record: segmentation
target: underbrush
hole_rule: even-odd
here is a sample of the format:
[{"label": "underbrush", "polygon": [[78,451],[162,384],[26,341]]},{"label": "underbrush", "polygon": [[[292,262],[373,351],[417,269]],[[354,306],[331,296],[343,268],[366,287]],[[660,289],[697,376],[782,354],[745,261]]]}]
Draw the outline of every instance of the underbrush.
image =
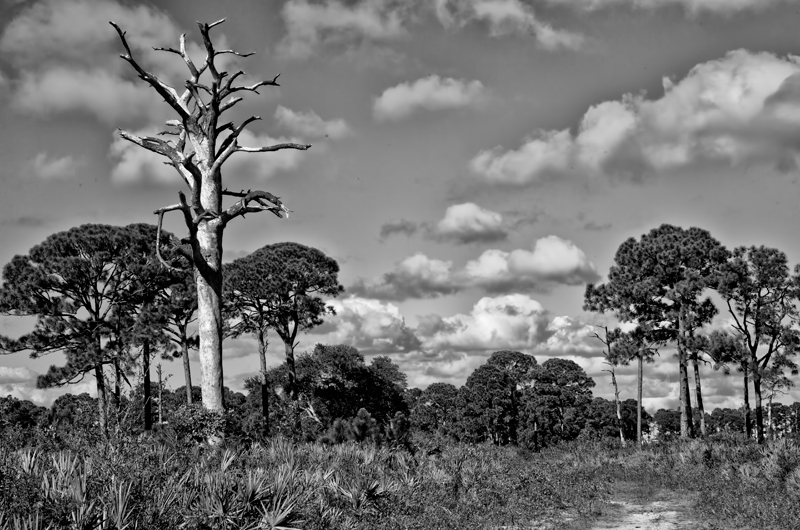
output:
[{"label": "underbrush", "polygon": [[12,444],[0,444],[0,529],[28,530],[52,528],[107,529],[361,529],[490,528],[500,526],[556,525],[566,517],[591,519],[608,496],[608,486],[600,469],[566,466],[546,455],[487,445],[438,444],[417,439],[414,452],[403,449],[348,442],[343,444],[297,443],[280,438],[245,446],[182,445],[173,440],[150,435],[133,438],[119,438],[109,443],[86,444],[84,440],[61,440],[59,445],[42,443],[37,447],[14,449]]},{"label": "underbrush", "polygon": [[796,440],[784,439],[769,442],[762,446],[739,436],[711,437],[708,441],[694,440],[652,444],[639,451],[634,448],[622,449],[601,444],[577,444],[564,445],[550,452],[552,458],[566,466],[596,472],[617,481],[638,483],[643,490],[665,489],[669,491],[693,493],[696,497],[694,516],[715,524],[720,528],[749,528],[787,530],[800,528],[800,446]]}]

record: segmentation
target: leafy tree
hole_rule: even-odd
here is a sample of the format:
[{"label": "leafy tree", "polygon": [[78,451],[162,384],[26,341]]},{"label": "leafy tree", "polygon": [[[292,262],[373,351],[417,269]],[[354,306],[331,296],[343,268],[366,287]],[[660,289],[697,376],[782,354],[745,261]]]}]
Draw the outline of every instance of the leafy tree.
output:
[{"label": "leafy tree", "polygon": [[484,441],[490,441],[498,445],[505,445],[516,441],[516,433],[518,406],[515,396],[517,390],[515,381],[506,371],[488,363],[480,366],[469,376],[465,384],[459,391],[458,406],[460,414],[461,434],[466,441],[477,443]]},{"label": "leafy tree", "polygon": [[247,256],[238,259],[225,267],[227,311],[229,317],[237,321],[231,326],[230,335],[237,336],[247,333],[255,333],[258,343],[262,375],[266,372],[267,331],[274,329],[284,343],[289,378],[287,390],[292,399],[297,399],[296,381],[297,377],[294,354],[297,334],[311,329],[323,323],[323,314],[336,314],[332,306],[326,306],[321,296],[337,296],[345,290],[338,282],[339,267],[337,262],[320,251],[297,243],[286,242],[266,246]]},{"label": "leafy tree", "polygon": [[505,350],[501,350],[493,353],[487,361],[487,365],[494,366],[505,372],[514,382],[518,388],[530,385],[533,381],[535,376],[537,364],[535,357],[518,351]]},{"label": "leafy tree", "polygon": [[0,397],[0,429],[7,427],[12,427],[16,426],[24,429],[28,429],[34,427],[42,421],[47,412],[47,408],[38,406],[27,400],[20,400],[12,396]]},{"label": "leafy tree", "polygon": [[[292,408],[300,407],[321,429],[326,429],[337,419],[354,418],[360,409],[364,407],[379,424],[386,425],[399,412],[407,413],[408,409],[404,397],[404,384],[398,382],[398,377],[387,377],[386,374],[399,373],[399,367],[386,365],[391,361],[384,360],[367,365],[362,354],[355,348],[345,345],[329,345],[317,344],[313,352],[299,355],[296,362],[298,399],[286,403],[286,393],[282,394],[277,407],[287,410],[272,410],[271,414],[287,416]],[[267,376],[271,388],[286,388],[289,376],[288,368],[285,363],[268,371]],[[250,382],[249,387],[253,392],[254,384]]]},{"label": "leafy tree", "polygon": [[575,439],[585,427],[587,408],[592,399],[592,389],[596,384],[577,363],[566,359],[551,358],[540,365],[536,372],[534,385],[526,389],[523,395],[524,411],[522,425],[522,435],[523,443],[536,448],[559,442]]},{"label": "leafy tree", "polygon": [[[619,436],[620,425],[624,439],[631,440],[637,438],[639,431],[637,415],[637,400],[629,399],[620,402],[620,412],[619,427],[616,412],[616,403],[597,397],[592,400],[587,409],[586,419],[586,428],[609,438]],[[646,411],[642,411],[642,431],[649,432],[652,417]]]},{"label": "leafy tree", "polygon": [[459,390],[453,385],[449,383],[438,382],[432,384],[422,391],[411,412],[411,423],[417,429],[424,432],[435,432],[454,433],[453,420],[457,413]]},{"label": "leafy tree", "polygon": [[[608,283],[598,286],[588,285],[585,297],[587,310],[615,311],[617,317],[624,321],[635,322],[650,329],[672,329],[671,340],[676,342],[678,350],[682,437],[692,436],[693,427],[688,379],[688,354],[686,343],[691,332],[705,324],[716,312],[710,298],[698,299],[706,289],[714,286],[718,277],[717,270],[727,260],[727,250],[706,231],[698,228],[685,229],[665,224],[643,235],[639,241],[631,237],[621,245],[615,255],[615,263],[610,269]],[[669,321],[670,328],[658,324]]]},{"label": "leafy tree", "polygon": [[41,387],[59,386],[80,381],[88,373],[93,373],[97,384],[100,431],[107,435],[107,412],[108,398],[103,366],[113,363],[124,349],[120,345],[128,340],[131,308],[142,301],[142,270],[152,264],[154,228],[147,225],[131,225],[127,227],[88,224],[51,235],[42,243],[32,248],[28,255],[17,255],[3,269],[4,284],[0,290],[0,313],[19,316],[37,316],[35,330],[17,339],[0,337],[0,350],[7,352],[29,351],[34,358],[54,352],[66,354],[66,364],[60,367],[51,366],[47,374],[39,377],[37,385]]},{"label": "leafy tree", "polygon": [[800,267],[791,275],[787,262],[786,255],[778,249],[752,246],[736,248],[720,275],[719,291],[726,303],[734,322],[733,326],[742,339],[749,354],[747,367],[752,378],[756,403],[756,432],[758,443],[764,443],[764,433],[762,383],[765,374],[773,364],[780,365],[789,362],[789,357],[795,354],[800,341],[800,333],[793,325],[799,317],[795,304],[800,286]]},{"label": "leafy tree", "polygon": [[708,427],[711,432],[732,432],[745,433],[744,417],[740,410],[727,408],[716,408],[711,412]]},{"label": "leafy tree", "polygon": [[644,363],[653,363],[659,347],[665,343],[669,336],[669,332],[659,327],[655,327],[645,324],[626,333],[622,333],[614,346],[614,357],[625,364],[635,359],[637,363],[637,422],[638,428],[637,443],[638,447],[642,448],[643,418],[643,367]]},{"label": "leafy tree", "polygon": [[98,423],[99,409],[96,398],[92,398],[88,393],[83,393],[78,395],[66,393],[60,396],[54,401],[49,410],[47,416],[47,424],[59,429],[78,430],[86,431],[92,429]]},{"label": "leafy tree", "polygon": [[[269,211],[280,217],[289,211],[276,196],[264,191],[228,192],[222,185],[222,164],[236,152],[256,153],[292,149],[307,150],[311,145],[285,143],[263,147],[243,147],[238,144],[239,137],[247,125],[261,118],[253,116],[236,125],[232,122],[220,123],[221,116],[243,99],[237,95],[244,91],[256,92],[261,86],[278,86],[277,77],[248,86],[235,86],[234,81],[245,72],[229,73],[218,69],[217,59],[221,54],[247,55],[228,50],[216,50],[210,37],[210,29],[222,23],[224,19],[210,24],[199,24],[206,52],[205,58],[198,67],[186,52],[185,35],[180,36],[180,49],[156,48],[162,51],[176,54],[184,60],[190,74],[182,95],[151,73],[144,70],[133,57],[123,30],[112,21],[126,52],[120,56],[131,65],[138,75],[164,99],[179,118],[165,122],[171,129],[164,134],[176,136],[175,140],[164,139],[162,135],[141,137],[121,130],[122,138],[165,157],[175,169],[190,190],[190,198],[179,191],[179,203],[157,209],[160,229],[164,213],[171,211],[181,211],[188,231],[188,250],[172,238],[167,238],[178,251],[193,263],[198,297],[199,341],[203,406],[209,410],[222,411],[224,407],[222,364],[222,337],[223,329],[222,306],[223,272],[222,268],[223,234],[228,223],[238,217],[253,212]],[[223,195],[235,196],[240,200],[223,210]],[[212,78],[204,84],[200,78],[207,72]],[[172,266],[164,259],[164,265]]]},{"label": "leafy tree", "polygon": [[722,369],[726,375],[730,373],[730,364],[736,365],[739,372],[743,373],[743,396],[744,400],[743,431],[748,438],[752,438],[752,431],[751,410],[749,398],[750,364],[750,353],[742,337],[726,331],[716,330],[709,335],[709,345],[708,353],[714,362],[715,369]]},{"label": "leafy tree", "polygon": [[683,432],[683,423],[682,412],[673,410],[659,409],[653,417],[654,422],[658,425],[658,429],[659,433],[668,434],[678,434]]}]

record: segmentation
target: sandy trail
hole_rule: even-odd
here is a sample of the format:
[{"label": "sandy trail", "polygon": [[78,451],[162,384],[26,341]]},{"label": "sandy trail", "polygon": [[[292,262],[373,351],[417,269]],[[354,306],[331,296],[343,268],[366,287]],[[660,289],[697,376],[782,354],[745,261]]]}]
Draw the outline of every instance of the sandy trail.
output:
[{"label": "sandy trail", "polygon": [[632,488],[623,486],[614,497],[609,507],[609,513],[596,522],[591,530],[676,530],[709,528],[695,520],[691,515],[692,497],[685,495],[680,495],[663,490],[650,492],[644,496],[641,492],[637,492]]}]

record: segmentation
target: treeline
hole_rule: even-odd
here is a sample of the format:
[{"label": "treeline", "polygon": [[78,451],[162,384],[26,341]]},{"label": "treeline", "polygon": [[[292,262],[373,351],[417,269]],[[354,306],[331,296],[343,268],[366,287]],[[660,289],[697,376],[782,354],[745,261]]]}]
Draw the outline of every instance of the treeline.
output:
[{"label": "treeline", "polygon": [[[605,284],[586,286],[584,309],[613,316],[621,324],[598,333],[616,392],[613,407],[591,398],[592,381],[575,362],[553,358],[539,365],[533,357],[519,352],[497,352],[458,389],[440,382],[422,392],[405,387],[405,376],[387,357],[378,357],[368,366],[358,351],[342,346],[323,346],[294,358],[298,335],[314,329],[335,311],[324,302],[343,293],[337,262],[316,249],[291,242],[268,245],[223,267],[224,283],[215,287],[224,303],[219,318],[223,323],[220,339],[248,335],[255,339],[260,362],[259,375],[248,381],[246,398],[217,387],[223,365],[201,363],[200,396],[194,391],[188,353],[198,345],[196,316],[198,304],[191,260],[177,249],[181,241],[153,225],[137,224],[127,226],[85,225],[55,234],[5,265],[0,293],[0,314],[36,317],[34,330],[18,338],[0,337],[0,352],[29,352],[33,358],[60,351],[67,358],[64,366],[53,366],[36,381],[40,388],[68,385],[93,374],[97,387],[96,418],[102,437],[120,425],[120,418],[140,415],[144,430],[152,429],[156,413],[152,403],[165,403],[152,394],[151,365],[156,359],[183,359],[184,397],[189,424],[202,425],[211,436],[224,424],[244,425],[232,430],[263,435],[280,432],[310,439],[334,440],[380,431],[382,437],[401,439],[405,424],[465,441],[543,447],[555,441],[572,439],[588,429],[606,433],[612,428],[623,443],[633,432],[640,443],[650,420],[641,410],[644,367],[662,349],[675,347],[680,388],[680,437],[705,436],[719,425],[703,408],[700,366],[710,364],[717,370],[741,372],[744,405],[741,430],[761,442],[785,415],[773,400],[792,386],[798,368],[793,359],[800,344],[798,301],[800,297],[800,267],[790,271],[784,252],[761,246],[728,250],[705,230],[664,225],[619,247]],[[614,370],[632,362],[640,368],[634,427],[628,424],[630,402],[621,401]],[[271,333],[284,343],[285,364],[268,371],[265,359]],[[709,325],[719,312],[710,292],[715,291],[733,321],[731,329],[709,331]],[[192,408],[203,395],[217,395],[233,415]],[[141,378],[141,411],[133,412],[124,391]],[[694,374],[695,388],[689,388],[689,369]],[[613,421],[605,421],[607,410],[613,410]],[[750,385],[756,402],[750,406]]]}]

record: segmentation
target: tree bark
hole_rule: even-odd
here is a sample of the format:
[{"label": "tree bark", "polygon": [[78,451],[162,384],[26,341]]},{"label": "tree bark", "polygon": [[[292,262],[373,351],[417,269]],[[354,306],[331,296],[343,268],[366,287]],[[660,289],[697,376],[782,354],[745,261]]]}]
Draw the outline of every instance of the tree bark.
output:
[{"label": "tree bark", "polygon": [[755,399],[756,430],[757,440],[759,444],[764,444],[764,433],[763,416],[762,403],[761,380],[760,372],[757,365],[752,374]]},{"label": "tree bark", "polygon": [[184,374],[185,378],[186,396],[187,405],[191,405],[193,400],[192,397],[192,388],[191,371],[189,355],[189,346],[185,339],[181,343],[182,351],[182,358]]},{"label": "tree bark", "polygon": [[642,450],[642,406],[643,384],[643,354],[641,351],[638,357],[638,373],[637,406],[637,444],[639,449]]},{"label": "tree bark", "polygon": [[745,429],[746,435],[748,439],[752,438],[752,425],[750,405],[749,398],[749,384],[748,377],[749,373],[747,364],[743,365],[744,395],[745,421]]},{"label": "tree bark", "polygon": [[94,369],[96,380],[98,407],[98,415],[99,425],[102,435],[107,439],[109,435],[107,420],[107,395],[102,363],[98,363]]},{"label": "tree bark", "polygon": [[270,429],[269,418],[269,393],[267,379],[266,353],[268,346],[268,338],[266,330],[260,329],[257,336],[258,340],[259,354],[261,374],[261,397],[262,413],[265,423],[265,436],[269,436]]},{"label": "tree bark", "polygon": [[163,422],[163,411],[162,400],[163,392],[162,371],[161,364],[157,365],[158,385],[158,423],[160,427]]},{"label": "tree bark", "polygon": [[150,344],[149,339],[145,339],[143,344],[142,357],[143,361],[142,365],[143,377],[143,389],[144,411],[144,430],[148,431],[152,430],[151,384],[150,373]]},{"label": "tree bark", "polygon": [[701,382],[697,357],[695,353],[692,358],[696,390],[696,401],[700,416],[700,424],[701,436],[706,439],[707,436],[704,414],[704,409],[702,397]]},{"label": "tree bark", "polygon": [[284,341],[286,360],[288,370],[289,384],[287,389],[291,399],[296,401],[297,397],[297,388],[296,377],[295,360],[293,351],[294,349],[293,342],[291,341]]},{"label": "tree bark", "polygon": [[680,403],[681,413],[681,438],[694,438],[691,402],[689,390],[688,375],[688,362],[686,349],[684,343],[685,332],[684,309],[681,307],[678,318],[679,322],[679,330],[677,344],[678,348],[679,368]]},{"label": "tree bark", "polygon": [[625,442],[622,422],[621,409],[621,405],[619,397],[619,390],[616,379],[614,370],[612,365],[612,369],[609,371],[611,375],[612,381],[615,391],[615,403],[616,407],[617,423],[621,444],[622,447],[625,447]]},{"label": "tree bark", "polygon": [[[222,340],[222,285],[223,281],[221,265],[222,243],[222,233],[217,223],[202,220],[197,230],[197,240],[202,256],[195,260],[197,270],[195,276],[198,302],[199,344],[199,357],[200,361],[202,402],[205,409],[221,412],[224,410],[223,389]],[[215,204],[208,204],[202,200],[205,209],[219,212],[219,206],[214,210]],[[206,189],[205,180],[201,200],[211,193]]]},{"label": "tree bark", "polygon": [[775,394],[771,394],[768,399],[767,418],[767,436],[769,440],[773,440],[774,438],[773,424],[772,411],[772,407],[774,395]]}]

